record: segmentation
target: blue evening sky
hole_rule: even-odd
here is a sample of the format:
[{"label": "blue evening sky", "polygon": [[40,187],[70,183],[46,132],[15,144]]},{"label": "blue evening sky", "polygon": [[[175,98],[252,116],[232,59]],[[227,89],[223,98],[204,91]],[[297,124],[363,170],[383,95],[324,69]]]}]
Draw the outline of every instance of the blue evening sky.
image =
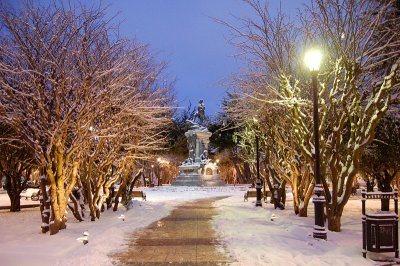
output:
[{"label": "blue evening sky", "polygon": [[[153,52],[157,53],[157,58],[168,62],[168,74],[171,79],[176,78],[176,88],[178,105],[186,108],[190,102],[196,106],[199,99],[203,98],[206,105],[206,115],[215,116],[216,112],[220,111],[220,106],[225,90],[221,83],[231,75],[239,71],[240,63],[233,57],[237,52],[228,42],[229,36],[228,29],[211,18],[218,18],[229,22],[237,23],[233,16],[242,17],[254,16],[247,4],[240,0],[108,0],[103,3],[109,4],[109,12],[114,13],[120,12],[117,20],[123,20],[121,27],[121,33],[127,37],[136,37],[139,41],[149,43]],[[278,9],[281,1],[282,9],[288,11],[291,16],[295,15],[296,8],[300,7],[303,1],[297,0],[269,0],[269,6],[272,13]]]},{"label": "blue evening sky", "polygon": [[207,115],[214,116],[216,112],[220,110],[220,104],[225,90],[221,83],[227,77],[238,70],[238,63],[234,57],[235,51],[227,42],[228,32],[224,26],[214,21],[211,17],[233,20],[230,14],[242,15],[249,14],[249,9],[242,1],[230,0],[153,0],[149,1],[135,0],[109,0],[110,11],[115,12],[120,11],[119,18],[124,18],[121,27],[121,33],[126,36],[136,36],[138,40],[150,44],[153,52],[157,53],[159,58],[168,62],[168,73],[171,78],[176,78],[175,86],[179,106],[187,108],[189,101],[196,106],[199,99],[204,99]]},{"label": "blue evening sky", "polygon": [[[222,81],[235,73],[239,72],[240,64],[233,56],[238,52],[228,43],[229,35],[228,29],[211,18],[215,18],[234,23],[238,23],[234,17],[250,17],[255,16],[247,4],[240,0],[101,0],[82,0],[89,4],[101,3],[108,6],[108,12],[110,16],[118,14],[115,22],[122,21],[119,32],[126,38],[136,38],[139,42],[151,44],[151,52],[156,54],[158,60],[162,60],[168,63],[168,76],[171,80],[176,79],[175,89],[179,106],[186,108],[190,102],[196,106],[199,99],[204,99],[207,116],[215,116],[219,110],[225,91]],[[295,16],[296,9],[302,5],[303,0],[269,0],[270,13],[276,12],[281,4],[282,9],[290,15]],[[8,0],[19,5],[20,1]],[[43,0],[38,2],[47,2],[50,0]]]}]

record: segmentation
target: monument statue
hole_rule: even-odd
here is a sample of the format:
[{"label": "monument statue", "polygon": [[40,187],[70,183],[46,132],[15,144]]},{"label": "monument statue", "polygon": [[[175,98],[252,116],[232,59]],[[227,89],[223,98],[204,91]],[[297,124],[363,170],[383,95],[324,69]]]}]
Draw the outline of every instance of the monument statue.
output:
[{"label": "monument statue", "polygon": [[[208,131],[205,125],[205,106],[203,100],[199,100],[198,109],[193,118],[193,119],[186,121],[189,126],[189,130],[184,133],[187,139],[188,157],[179,167],[179,174],[176,179],[172,184],[174,186],[220,186],[226,184],[220,179],[219,174],[218,167],[208,156],[208,150],[209,138],[211,137],[212,133]],[[197,124],[196,120],[200,121]]]},{"label": "monument statue", "polygon": [[194,123],[197,117],[199,121],[199,125],[204,126],[205,116],[205,106],[202,99],[200,99],[198,104],[197,111],[195,114],[193,121]]}]

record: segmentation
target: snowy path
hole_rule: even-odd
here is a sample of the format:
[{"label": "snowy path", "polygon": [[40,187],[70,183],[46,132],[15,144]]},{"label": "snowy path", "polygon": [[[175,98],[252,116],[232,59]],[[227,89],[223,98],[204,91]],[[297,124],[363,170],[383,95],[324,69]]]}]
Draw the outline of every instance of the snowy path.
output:
[{"label": "snowy path", "polygon": [[233,261],[223,253],[223,246],[217,238],[215,232],[211,226],[211,221],[216,214],[216,209],[211,205],[220,198],[208,198],[184,203],[175,208],[170,215],[158,221],[153,223],[148,227],[140,232],[132,234],[129,241],[128,249],[120,253],[116,254],[120,264],[125,265],[222,265]]}]

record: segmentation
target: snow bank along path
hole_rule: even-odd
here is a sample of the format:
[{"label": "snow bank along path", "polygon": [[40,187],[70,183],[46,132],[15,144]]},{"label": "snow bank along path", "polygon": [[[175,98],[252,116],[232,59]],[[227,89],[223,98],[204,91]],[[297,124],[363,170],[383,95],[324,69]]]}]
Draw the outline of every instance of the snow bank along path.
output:
[{"label": "snow bank along path", "polygon": [[[78,224],[70,214],[68,228],[53,236],[40,233],[40,214],[38,209],[24,209],[19,213],[10,213],[6,211],[0,211],[0,265],[113,265],[109,255],[126,248],[127,236],[134,231],[140,230],[168,215],[175,206],[185,201],[211,197],[230,196],[217,202],[213,205],[217,208],[217,215],[213,217],[213,226],[229,253],[235,261],[232,265],[372,265],[374,261],[362,259],[361,248],[362,235],[361,226],[361,199],[351,199],[345,209],[342,225],[342,232],[336,233],[328,231],[328,241],[316,241],[311,237],[314,220],[313,205],[309,204],[309,217],[301,218],[294,215],[289,195],[285,211],[274,210],[272,204],[265,204],[261,207],[255,207],[253,197],[247,202],[243,202],[243,195],[248,186],[226,187],[211,188],[175,187],[144,188],[148,202],[134,201],[133,208],[128,211],[122,206],[117,212],[107,211],[103,213],[101,219],[95,222],[85,221]],[[84,245],[76,240],[87,230],[90,234],[88,244]],[[375,259],[384,259],[394,254],[373,255]],[[117,218],[124,214],[125,221]],[[271,221],[271,215],[278,217]]]},{"label": "snow bank along path", "polygon": [[[103,213],[101,219],[94,222],[86,221],[79,223],[73,218],[72,214],[68,214],[69,219],[66,229],[53,236],[40,233],[40,213],[38,208],[30,209],[24,209],[18,213],[11,213],[6,210],[0,212],[0,265],[28,265],[33,266],[38,265],[111,265],[112,261],[108,254],[123,249],[127,234],[139,230],[168,215],[176,205],[185,201],[218,196],[230,196],[229,188],[159,187],[144,189],[147,195],[147,201],[135,200],[132,208],[128,212],[122,205],[117,212],[107,211]],[[89,243],[85,245],[75,239],[83,236],[84,231],[89,231]],[[123,213],[125,221],[119,218]],[[8,197],[2,193],[1,197]],[[6,202],[6,198],[1,201]]]}]

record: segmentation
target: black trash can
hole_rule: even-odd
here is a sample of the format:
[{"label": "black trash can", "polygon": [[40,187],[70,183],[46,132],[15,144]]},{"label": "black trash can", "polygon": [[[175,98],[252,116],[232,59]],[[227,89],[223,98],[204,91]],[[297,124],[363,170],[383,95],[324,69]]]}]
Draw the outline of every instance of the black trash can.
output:
[{"label": "black trash can", "polygon": [[[380,253],[381,252],[395,252],[395,257],[399,258],[398,241],[398,211],[397,188],[392,192],[372,192],[368,193],[363,190],[362,193],[362,210],[363,240],[363,257],[366,258],[367,251]],[[366,213],[365,209],[366,199],[394,199],[394,211],[379,211],[371,213]]]}]

